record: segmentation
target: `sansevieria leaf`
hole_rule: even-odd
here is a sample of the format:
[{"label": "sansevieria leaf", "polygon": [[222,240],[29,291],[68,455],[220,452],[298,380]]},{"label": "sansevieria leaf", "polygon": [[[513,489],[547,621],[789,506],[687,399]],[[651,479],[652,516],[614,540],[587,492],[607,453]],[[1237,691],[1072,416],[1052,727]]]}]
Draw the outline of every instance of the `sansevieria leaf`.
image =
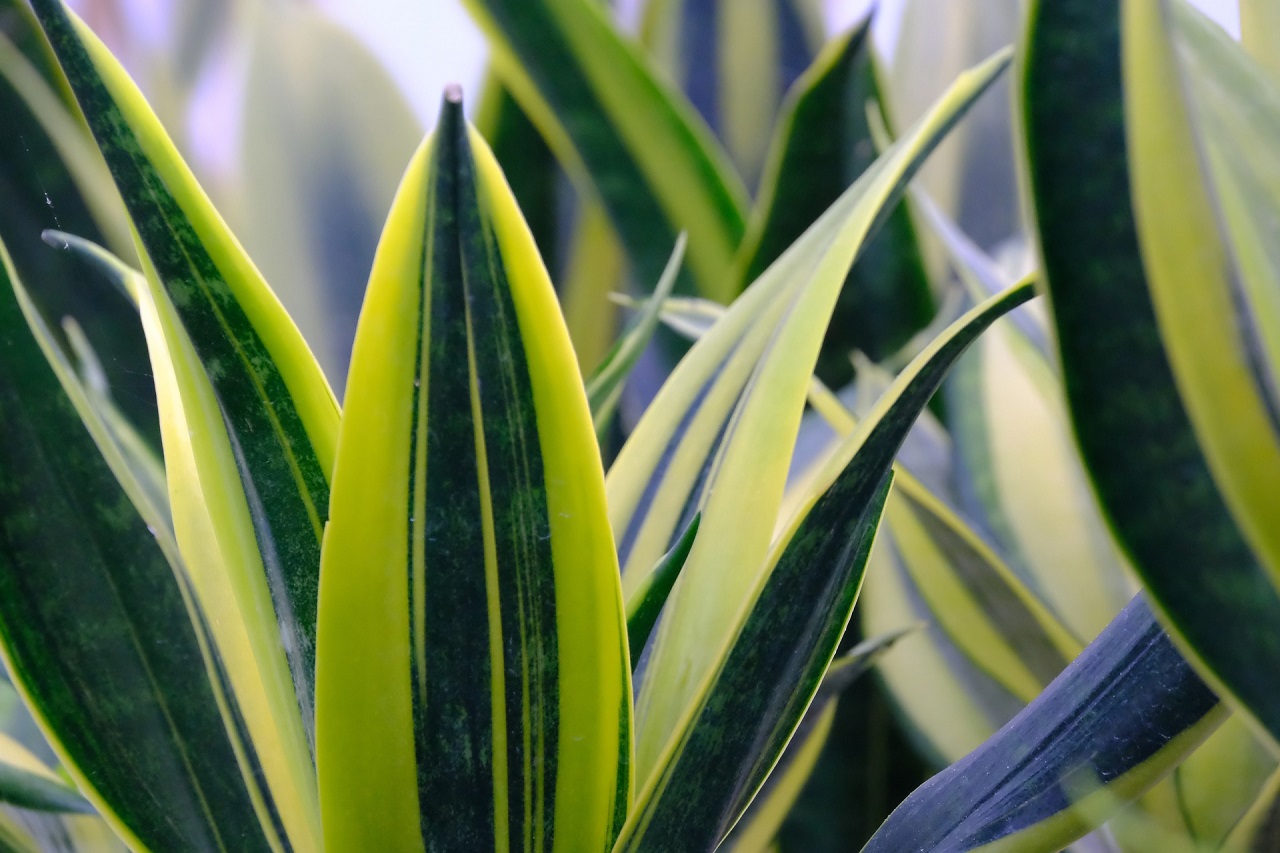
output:
[{"label": "sansevieria leaf", "polygon": [[617,564],[604,506],[603,471],[576,362],[546,271],[493,156],[463,118],[459,92],[447,92],[438,126],[410,163],[383,233],[359,327],[348,386],[322,570],[318,691],[318,756],[326,848],[331,851],[397,850],[606,850],[630,801],[630,676]]},{"label": "sansevieria leaf", "polygon": [[743,231],[745,193],[719,145],[685,99],[662,82],[635,47],[617,33],[600,4],[586,0],[467,0],[466,4],[491,39],[494,70],[528,114],[572,177],[605,207],[632,262],[636,279],[647,284],[658,280],[677,235],[683,231],[689,234],[689,279],[702,295],[726,302],[733,294],[732,261]]},{"label": "sansevieria leaf", "polygon": [[1091,825],[1150,786],[1200,743],[1226,717],[1226,710],[1182,657],[1156,621],[1144,597],[1138,596],[1033,703],[971,754],[928,781],[897,808],[864,849],[864,853],[890,853],[919,850],[959,853],[970,850],[1057,851],[1089,830]]},{"label": "sansevieria leaf", "polygon": [[797,243],[771,266],[690,350],[640,422],[608,473],[609,508],[623,563],[623,586],[630,594],[696,511],[702,510],[699,536],[658,626],[637,703],[637,764],[642,777],[658,771],[658,761],[716,663],[766,566],[787,477],[789,459],[775,447],[794,443],[822,336],[851,262],[936,141],[1002,71],[1008,56],[1001,53],[964,75],[933,112],[865,173]]},{"label": "sansevieria leaf", "polygon": [[97,418],[48,331],[15,279],[7,254],[0,250],[0,419],[5,425],[5,440],[0,443],[0,650],[8,670],[62,764],[94,807],[135,850],[270,850],[270,815],[245,782],[257,771],[244,763],[240,732],[228,727],[222,680],[171,539],[146,523],[144,496],[101,420]]},{"label": "sansevieria leaf", "polygon": [[[1216,688],[1238,700],[1274,738],[1280,737],[1280,697],[1269,674],[1280,668],[1280,596],[1235,521],[1200,443],[1167,351],[1152,292],[1129,199],[1134,177],[1126,142],[1124,86],[1139,85],[1133,76],[1144,56],[1121,57],[1157,34],[1133,31],[1118,5],[1075,1],[1033,4],[1019,83],[1029,181],[1039,245],[1057,333],[1067,399],[1079,445],[1105,513],[1175,637],[1189,647],[1203,674]],[[1213,251],[1209,233],[1177,236]],[[1139,2],[1122,4],[1128,16],[1144,10]],[[1160,144],[1168,157],[1174,140],[1167,137]],[[1144,85],[1169,86],[1164,78]]]}]

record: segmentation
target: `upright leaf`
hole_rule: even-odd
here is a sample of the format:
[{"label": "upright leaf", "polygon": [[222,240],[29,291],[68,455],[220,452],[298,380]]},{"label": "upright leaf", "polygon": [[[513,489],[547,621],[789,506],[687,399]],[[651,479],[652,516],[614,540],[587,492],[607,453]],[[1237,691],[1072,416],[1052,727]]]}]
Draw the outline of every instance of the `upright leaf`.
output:
[{"label": "upright leaf", "polygon": [[775,448],[793,444],[824,329],[848,269],[868,234],[883,220],[884,212],[939,137],[1001,71],[1006,59],[998,55],[964,76],[930,116],[870,170],[728,310],[720,322],[698,341],[649,409],[609,473],[610,511],[624,566],[624,588],[633,590],[697,509],[703,510],[700,533],[659,626],[638,703],[638,764],[643,775],[651,774],[727,638],[737,617],[764,570],[787,476],[789,459]]},{"label": "upright leaf", "polygon": [[[827,45],[789,92],[778,120],[760,189],[737,260],[740,287],[754,280],[872,163],[876,156],[867,111],[881,109],[881,88],[872,49],[871,20],[870,15]],[[848,352],[856,348],[876,360],[894,353],[928,322],[934,307],[909,211],[903,204],[888,211],[882,229],[867,243],[850,271],[826,337],[818,374],[832,386],[843,386],[852,375]]]},{"label": "upright leaf", "polygon": [[630,683],[624,619],[613,543],[605,512],[602,468],[574,356],[544,267],[493,156],[463,118],[459,92],[447,94],[438,127],[412,160],[383,233],[356,342],[323,559],[318,697],[319,770],[326,845],[331,851],[448,849],[603,850],[610,844],[630,799]]},{"label": "upright leaf", "polygon": [[629,254],[637,280],[656,283],[678,233],[689,233],[691,282],[702,295],[726,302],[734,295],[731,272],[734,253],[742,236],[745,193],[708,130],[680,95],[665,86],[634,47],[620,36],[597,3],[586,0],[467,0],[466,4],[491,39],[495,71],[530,116],[577,184],[602,202]]}]

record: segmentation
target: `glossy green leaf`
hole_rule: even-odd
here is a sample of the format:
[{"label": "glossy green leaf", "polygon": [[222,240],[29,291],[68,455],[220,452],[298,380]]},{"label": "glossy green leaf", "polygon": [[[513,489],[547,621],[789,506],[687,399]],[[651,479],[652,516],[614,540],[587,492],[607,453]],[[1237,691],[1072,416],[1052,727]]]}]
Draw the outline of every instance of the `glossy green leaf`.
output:
[{"label": "glossy green leaf", "polygon": [[689,280],[702,295],[726,302],[734,294],[731,274],[733,254],[742,238],[745,194],[709,131],[679,94],[668,89],[633,45],[620,36],[597,3],[582,0],[467,0],[466,4],[490,38],[495,71],[530,116],[578,186],[602,203],[628,252],[637,280],[656,283],[678,233],[689,233]]},{"label": "glossy green leaf", "polygon": [[756,185],[764,165],[768,142],[784,95],[813,59],[815,48],[824,39],[822,9],[815,0],[650,0],[644,6],[640,37],[657,66],[674,79],[722,143],[749,186]]},{"label": "glossy green leaf", "polygon": [[252,791],[258,771],[234,725],[216,660],[210,660],[207,628],[199,618],[172,541],[148,527],[146,501],[45,326],[17,282],[7,255],[0,251],[0,343],[0,418],[7,432],[0,449],[0,651],[15,682],[59,758],[86,797],[134,849],[270,849],[269,806]]},{"label": "glossy green leaf", "polygon": [[546,271],[493,156],[463,118],[459,92],[447,94],[438,128],[412,160],[385,228],[357,336],[323,558],[318,696],[318,754],[326,847],[334,851],[449,849],[600,850],[609,846],[630,798],[630,682],[624,618],[614,548],[605,512],[602,467],[574,357]]},{"label": "glossy green leaf", "polygon": [[731,307],[718,324],[697,342],[651,405],[610,470],[607,483],[610,514],[622,559],[624,591],[633,591],[698,508],[702,510],[701,532],[659,627],[638,701],[638,766],[642,776],[650,775],[705,678],[709,677],[737,617],[764,570],[785,485],[789,460],[775,448],[793,443],[822,335],[847,271],[864,239],[935,142],[1005,66],[1005,56],[998,56],[964,76],[930,116],[857,183]]},{"label": "glossy green leaf", "polygon": [[700,516],[696,514],[670,551],[663,555],[658,565],[647,575],[643,584],[633,591],[627,602],[627,634],[629,642],[630,656],[633,668],[637,665],[665,603],[687,559],[697,532]]},{"label": "glossy green leaf", "polygon": [[958,851],[977,850],[1058,851],[1106,816],[1099,810],[1116,807],[1141,793],[1187,754],[1225,718],[1226,710],[1187,664],[1156,621],[1144,598],[1138,596],[1031,705],[971,754],[934,777],[900,805],[866,846],[865,853],[898,853],[903,850]]},{"label": "glossy green leaf", "polygon": [[1067,398],[1079,445],[1104,511],[1176,638],[1192,650],[1202,672],[1220,691],[1235,697],[1275,738],[1280,732],[1280,697],[1268,674],[1280,666],[1280,597],[1238,529],[1208,466],[1178,389],[1153,306],[1130,204],[1131,178],[1124,127],[1120,9],[1083,0],[1034,7],[1019,83],[1030,189],[1063,370]]},{"label": "glossy green leaf", "polygon": [[597,436],[603,438],[621,397],[624,383],[652,339],[660,321],[662,310],[674,287],[687,244],[686,236],[682,234],[677,240],[671,258],[631,328],[625,332],[586,382],[586,391]]},{"label": "glossy green leaf", "polygon": [[1135,216],[1156,319],[1177,386],[1217,487],[1250,546],[1276,586],[1280,586],[1280,533],[1273,521],[1280,496],[1280,252],[1273,244],[1280,231],[1280,156],[1280,81],[1272,81],[1221,29],[1183,4],[1162,3],[1158,9],[1133,9],[1124,24],[1127,121]]},{"label": "glossy green leaf", "polygon": [[[660,758],[657,771],[645,782],[616,849],[710,849],[723,837],[767,777],[808,707],[848,622],[884,502],[893,459],[911,427],[956,358],[995,319],[1035,295],[1027,283],[978,305],[934,341],[890,387],[867,418],[832,456],[811,495],[775,543],[726,644]],[[668,610],[664,624],[677,617]]]},{"label": "glossy green leaf", "polygon": [[74,263],[68,258],[49,251],[38,239],[45,228],[65,228],[130,254],[131,240],[119,197],[88,132],[74,112],[74,99],[25,0],[0,0],[0,114],[5,117],[0,139],[0,228],[19,275],[34,288],[33,298],[51,323],[71,314],[77,315],[87,336],[106,358],[112,384],[120,389],[129,417],[145,425],[148,440],[158,445],[155,427],[143,418],[155,419],[153,393],[146,372],[146,352],[127,301],[108,289],[79,288]]},{"label": "glossy green leaf", "polygon": [[[774,136],[759,193],[737,261],[740,287],[757,278],[871,164],[877,153],[868,123],[868,109],[879,109],[880,88],[873,58],[869,16],[827,46],[788,94]],[[876,361],[896,351],[930,320],[934,306],[907,207],[899,205],[885,210],[880,231],[865,245],[849,273],[826,338],[818,374],[831,385],[843,385],[852,376],[847,353],[856,348]]]}]

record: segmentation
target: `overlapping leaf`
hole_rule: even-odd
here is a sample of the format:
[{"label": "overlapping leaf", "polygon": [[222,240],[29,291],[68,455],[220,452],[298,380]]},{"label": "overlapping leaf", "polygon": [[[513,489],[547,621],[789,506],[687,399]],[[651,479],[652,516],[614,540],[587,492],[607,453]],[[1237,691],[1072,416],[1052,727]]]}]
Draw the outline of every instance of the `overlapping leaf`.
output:
[{"label": "overlapping leaf", "polygon": [[217,661],[210,657],[207,629],[197,613],[173,543],[161,528],[149,528],[146,498],[47,330],[17,283],[7,256],[2,254],[4,280],[0,289],[0,330],[5,352],[0,361],[0,406],[7,437],[0,447],[0,584],[0,642],[7,667],[61,761],[93,805],[132,846],[148,851],[180,848],[269,850],[274,829],[256,784],[257,772],[236,728]]},{"label": "overlapping leaf", "polygon": [[[1121,9],[1082,1],[1039,5],[1033,8],[1019,88],[1031,191],[1044,270],[1051,297],[1067,397],[1081,451],[1108,519],[1176,636],[1186,643],[1215,687],[1236,698],[1275,737],[1280,731],[1280,697],[1267,674],[1280,666],[1280,596],[1237,525],[1202,448],[1164,341],[1168,338],[1154,302],[1129,200],[1133,176],[1126,148],[1124,87],[1147,86],[1146,96],[1167,90],[1167,78],[1140,83],[1144,66],[1168,37],[1163,26],[1124,26],[1125,51],[1147,50],[1122,61]],[[1188,238],[1213,258],[1212,232]],[[1176,137],[1161,139],[1162,158],[1179,156]],[[1125,5],[1125,15],[1156,11],[1135,3]],[[1211,291],[1219,271],[1196,285]]]},{"label": "overlapping leaf", "polygon": [[627,251],[638,281],[656,282],[678,233],[689,233],[689,282],[703,295],[726,302],[733,294],[732,261],[743,230],[745,194],[711,134],[682,97],[665,86],[637,50],[614,30],[605,10],[589,0],[468,0],[467,5],[491,39],[495,71],[538,127],[578,185],[602,203]]},{"label": "overlapping leaf", "polygon": [[929,781],[898,807],[865,848],[866,853],[896,853],[903,850],[963,851],[980,849],[1055,851],[1082,835],[1114,809],[1139,794],[1183,758],[1225,718],[1225,709],[1182,657],[1156,621],[1143,597],[1137,597],[1089,647],[1028,707],[978,749]]},{"label": "overlapping leaf", "polygon": [[624,590],[631,592],[697,510],[703,510],[700,534],[657,632],[638,704],[638,767],[648,776],[723,647],[733,622],[764,568],[787,474],[788,458],[772,449],[794,440],[821,336],[847,271],[866,235],[884,218],[886,208],[937,139],[1002,69],[1005,60],[998,56],[964,77],[936,110],[854,186],[732,306],[717,325],[697,342],[647,412],[608,474],[609,508],[623,566]]},{"label": "overlapping leaf", "polygon": [[573,354],[546,271],[493,156],[463,118],[459,92],[448,93],[437,130],[414,156],[383,233],[356,342],[335,473],[332,512],[323,554],[318,685],[318,753],[326,845],[332,850],[439,849],[603,850],[611,843],[630,803],[631,699],[625,628],[613,542],[605,513],[602,467]]}]

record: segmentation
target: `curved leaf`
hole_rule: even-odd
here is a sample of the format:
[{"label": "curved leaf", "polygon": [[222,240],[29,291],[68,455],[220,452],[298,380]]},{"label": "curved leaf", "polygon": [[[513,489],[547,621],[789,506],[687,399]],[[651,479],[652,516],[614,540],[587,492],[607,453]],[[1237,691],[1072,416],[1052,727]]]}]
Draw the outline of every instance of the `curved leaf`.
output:
[{"label": "curved leaf", "polygon": [[1144,598],[1138,596],[1034,702],[974,752],[928,781],[899,806],[866,846],[863,853],[897,853],[906,849],[957,853],[969,850],[1057,851],[1086,832],[1103,817],[1099,810],[1117,807],[1143,791],[1191,751],[1226,715],[1225,709],[1184,660],[1157,623]]},{"label": "curved leaf", "polygon": [[602,850],[623,818],[630,795],[630,681],[623,612],[614,549],[605,513],[602,468],[574,356],[545,269],[493,156],[463,118],[459,92],[448,92],[438,126],[412,160],[384,231],[356,341],[323,558],[318,696],[318,751],[326,845],[329,850],[511,849]]},{"label": "curved leaf", "polygon": [[1033,6],[1019,84],[1030,187],[1069,405],[1077,439],[1104,511],[1176,638],[1192,649],[1201,671],[1219,690],[1237,698],[1275,738],[1280,735],[1280,696],[1268,674],[1280,667],[1280,597],[1240,533],[1205,461],[1162,341],[1130,205],[1131,175],[1125,140],[1121,47],[1121,11],[1115,5],[1078,0]]}]

